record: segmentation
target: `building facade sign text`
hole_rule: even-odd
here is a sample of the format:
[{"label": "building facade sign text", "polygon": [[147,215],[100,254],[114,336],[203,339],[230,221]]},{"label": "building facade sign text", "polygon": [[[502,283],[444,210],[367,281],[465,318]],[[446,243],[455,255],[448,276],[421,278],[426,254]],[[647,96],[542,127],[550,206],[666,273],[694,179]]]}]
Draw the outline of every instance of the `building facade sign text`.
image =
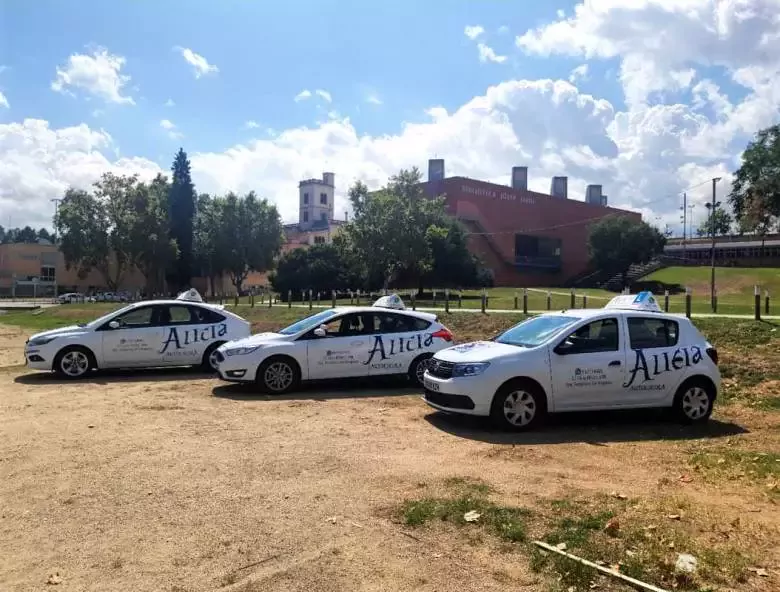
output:
[{"label": "building facade sign text", "polygon": [[517,195],[513,193],[505,191],[500,191],[479,187],[474,187],[463,184],[461,187],[461,192],[468,194],[502,200],[505,201],[514,201],[531,205],[535,204],[535,200],[533,197],[522,195]]}]

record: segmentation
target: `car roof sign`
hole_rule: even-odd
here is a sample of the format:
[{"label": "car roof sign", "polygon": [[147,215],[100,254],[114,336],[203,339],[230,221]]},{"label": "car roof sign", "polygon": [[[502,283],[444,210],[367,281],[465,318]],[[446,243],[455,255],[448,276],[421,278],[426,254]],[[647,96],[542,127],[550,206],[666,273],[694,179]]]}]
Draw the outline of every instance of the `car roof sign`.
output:
[{"label": "car roof sign", "polygon": [[401,298],[396,294],[382,296],[377,300],[376,300],[372,306],[377,307],[394,309],[401,310],[405,309],[405,306]]},{"label": "car roof sign", "polygon": [[632,310],[650,312],[662,312],[660,307],[653,294],[649,291],[644,291],[634,295],[627,294],[614,297],[604,308],[607,309],[613,309]]},{"label": "car roof sign", "polygon": [[201,296],[197,290],[192,288],[181,293],[177,296],[176,300],[192,302],[204,302]]}]

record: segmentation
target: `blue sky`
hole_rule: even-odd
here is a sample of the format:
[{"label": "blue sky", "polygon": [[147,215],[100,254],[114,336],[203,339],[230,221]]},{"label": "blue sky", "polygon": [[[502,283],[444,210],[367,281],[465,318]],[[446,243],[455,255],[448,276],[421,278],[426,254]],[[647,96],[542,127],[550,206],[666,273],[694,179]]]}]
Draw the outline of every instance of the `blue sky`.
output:
[{"label": "blue sky", "polygon": [[[551,175],[569,175],[570,198],[582,199],[586,183],[602,183],[612,205],[638,210],[648,219],[679,226],[679,196],[687,187],[714,176],[724,176],[723,192],[745,145],[756,130],[778,120],[780,99],[780,0],[752,0],[717,7],[714,0],[687,0],[683,10],[676,0],[557,2],[458,0],[375,2],[340,0],[269,2],[245,0],[147,0],[0,1],[0,223],[48,220],[49,201],[70,186],[89,186],[101,172],[152,174],[166,170],[180,145],[192,158],[194,180],[202,192],[254,191],[276,202],[286,221],[297,213],[297,180],[332,169],[337,179],[337,215],[344,214],[346,189],[358,178],[376,187],[401,168],[424,165],[433,156],[445,158],[448,173],[506,183],[512,165],[528,165],[531,189],[547,192]],[[703,204],[708,195],[693,191],[692,201]],[[311,95],[305,100],[293,100],[304,90]]]}]

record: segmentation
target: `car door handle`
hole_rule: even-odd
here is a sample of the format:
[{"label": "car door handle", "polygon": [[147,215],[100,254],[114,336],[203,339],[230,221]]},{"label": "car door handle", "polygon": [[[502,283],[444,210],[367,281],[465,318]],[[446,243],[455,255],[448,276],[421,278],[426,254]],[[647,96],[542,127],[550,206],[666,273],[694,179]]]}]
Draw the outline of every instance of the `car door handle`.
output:
[{"label": "car door handle", "polygon": [[621,364],[621,362],[619,360],[615,360],[615,361],[610,362],[608,366],[613,367],[620,366]]}]

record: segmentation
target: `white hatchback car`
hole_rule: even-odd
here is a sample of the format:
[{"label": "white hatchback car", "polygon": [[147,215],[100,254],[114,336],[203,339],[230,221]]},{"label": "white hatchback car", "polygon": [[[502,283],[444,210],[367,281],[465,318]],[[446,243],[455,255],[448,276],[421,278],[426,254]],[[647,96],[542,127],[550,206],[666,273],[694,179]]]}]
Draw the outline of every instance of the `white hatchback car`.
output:
[{"label": "white hatchback car", "polygon": [[662,313],[651,293],[615,297],[604,309],[568,310],[536,316],[513,327],[492,340],[454,346],[437,353],[424,374],[424,399],[431,407],[448,412],[490,417],[500,427],[516,430],[529,428],[549,412],[662,407],[671,407],[682,420],[690,423],[707,421],[721,385],[717,351],[686,317]]},{"label": "white hatchback car", "polygon": [[450,345],[453,339],[451,332],[439,322],[435,314],[407,310],[397,295],[382,297],[371,307],[342,307],[321,311],[274,333],[265,333],[225,344],[217,350],[217,366],[220,377],[226,381],[257,384],[262,391],[272,394],[281,394],[293,390],[303,380],[337,379],[392,375],[406,375],[420,385],[427,362],[434,353]]},{"label": "white hatchback car", "polygon": [[209,370],[216,370],[215,353],[219,346],[230,340],[243,338],[251,334],[250,323],[220,306],[204,303],[197,291],[191,290],[172,300],[143,301],[129,305],[86,324],[61,328],[36,334],[29,338],[25,346],[25,356],[28,367],[40,370],[53,370],[66,378],[81,378],[93,369],[152,367],[197,365]]}]

